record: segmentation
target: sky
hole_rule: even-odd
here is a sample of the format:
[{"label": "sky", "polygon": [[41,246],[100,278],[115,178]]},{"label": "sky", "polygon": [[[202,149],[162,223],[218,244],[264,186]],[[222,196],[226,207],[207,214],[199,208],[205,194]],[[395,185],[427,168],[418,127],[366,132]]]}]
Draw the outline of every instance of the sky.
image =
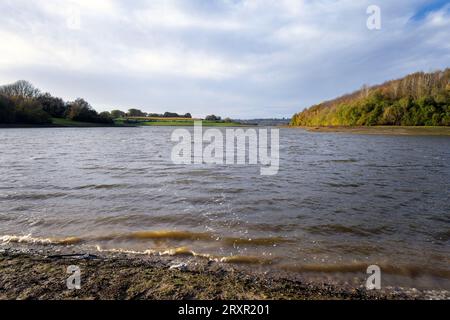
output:
[{"label": "sky", "polygon": [[[65,0],[30,1],[26,0],[0,0],[0,85],[23,79],[29,81],[42,90],[70,101],[82,96],[98,111],[135,108],[148,112],[189,112],[197,118],[210,114],[242,119],[257,118],[290,117],[304,108],[358,89],[364,84],[376,84],[417,71],[431,71],[450,67],[450,0],[400,0],[164,0]],[[370,30],[366,24],[372,13],[366,10],[371,5],[379,6],[381,15],[381,30]]]}]

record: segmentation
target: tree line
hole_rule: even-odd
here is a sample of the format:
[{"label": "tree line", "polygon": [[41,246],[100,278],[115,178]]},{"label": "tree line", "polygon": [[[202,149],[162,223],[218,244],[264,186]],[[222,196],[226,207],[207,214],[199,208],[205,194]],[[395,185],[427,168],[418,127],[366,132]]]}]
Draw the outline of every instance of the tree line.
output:
[{"label": "tree line", "polygon": [[0,86],[0,124],[52,124],[52,118],[62,118],[75,121],[105,124],[113,124],[115,119],[119,118],[138,117],[188,118],[192,118],[191,114],[187,113],[183,115],[171,112],[165,112],[164,114],[150,113],[146,113],[138,109],[132,108],[126,112],[119,110],[106,111],[98,113],[85,99],[79,98],[74,101],[66,102],[61,98],[52,96],[50,93],[43,93],[29,82],[24,80],[21,80],[11,84]]},{"label": "tree line", "polygon": [[0,86],[0,123],[45,124],[52,124],[52,118],[65,118],[70,120],[95,123],[112,124],[114,120],[109,112],[104,112],[98,113],[86,100],[79,98],[74,101],[66,102],[63,99],[53,96],[49,93],[42,93],[30,83],[23,80],[11,84]]},{"label": "tree line", "polygon": [[430,73],[418,72],[397,80],[393,80],[377,86],[363,86],[360,90],[333,100],[316,105],[294,115],[291,121],[291,125],[298,126],[362,126],[385,125],[422,126],[450,126],[450,69]]},{"label": "tree line", "polygon": [[183,114],[181,115],[177,113],[171,112],[166,112],[162,114],[154,113],[147,113],[142,111],[138,109],[130,109],[126,112],[119,110],[113,110],[112,109],[111,114],[113,118],[117,118],[138,117],[148,117],[169,118],[192,118],[192,115],[189,113]]}]

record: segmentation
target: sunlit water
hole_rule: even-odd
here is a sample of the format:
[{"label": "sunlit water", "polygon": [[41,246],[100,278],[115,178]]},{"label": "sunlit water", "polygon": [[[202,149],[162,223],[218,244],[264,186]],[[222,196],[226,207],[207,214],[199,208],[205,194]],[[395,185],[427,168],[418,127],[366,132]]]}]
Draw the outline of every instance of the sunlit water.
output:
[{"label": "sunlit water", "polygon": [[270,268],[300,272],[324,272],[328,274],[364,273],[369,264],[378,264],[386,275],[392,276],[396,285],[413,285],[449,289],[450,273],[450,161],[450,137],[381,136],[308,133],[299,129],[280,129],[280,170],[277,176],[260,176],[260,166],[174,165],[170,158],[172,144],[170,137],[174,128],[162,127],[145,128],[0,129],[0,242],[4,245],[18,242],[89,247],[105,250],[127,250],[139,252],[172,254],[193,254],[230,263],[248,263],[263,264]]}]

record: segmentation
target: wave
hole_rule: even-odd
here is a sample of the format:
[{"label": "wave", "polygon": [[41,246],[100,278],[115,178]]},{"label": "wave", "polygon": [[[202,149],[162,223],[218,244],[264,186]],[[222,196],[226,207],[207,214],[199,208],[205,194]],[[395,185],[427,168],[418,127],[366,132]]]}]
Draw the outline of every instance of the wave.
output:
[{"label": "wave", "polygon": [[342,183],[328,182],[324,184],[331,187],[340,188],[357,188],[361,186],[362,186],[362,184],[354,183]]},{"label": "wave", "polygon": [[[181,247],[173,247],[153,249],[149,249],[142,251],[138,251],[129,249],[115,248],[102,248],[99,244],[91,246],[99,252],[117,253],[121,253],[139,255],[181,256],[188,256],[204,258],[213,261],[225,263],[242,264],[271,264],[273,260],[256,256],[233,255],[231,256],[221,256],[205,253],[199,253],[185,246]],[[3,244],[14,243],[44,245],[76,245],[88,242],[87,238],[74,237],[58,238],[52,238],[34,237],[31,235],[24,235],[20,236],[14,235],[5,235],[0,237],[0,240]],[[206,233],[194,233],[178,231],[152,231],[150,232],[137,232],[126,235],[126,238],[149,239],[159,239],[168,237],[178,239],[197,239],[203,237],[210,239],[210,235]],[[268,239],[256,239],[250,241],[261,244],[273,243]],[[114,236],[100,237],[94,239],[116,239],[115,235]],[[231,242],[238,240],[237,238],[231,238],[227,241]]]},{"label": "wave", "polygon": [[[281,265],[280,268],[284,270],[300,273],[309,273],[307,272],[316,273],[365,273],[369,264],[365,263],[351,263],[349,264],[322,264],[300,265]],[[422,276],[430,276],[448,279],[450,279],[450,270],[444,269],[432,269],[427,267],[416,265],[410,265],[396,266],[388,264],[378,264],[382,272],[391,275],[406,276],[410,278],[416,278]]]},{"label": "wave", "polygon": [[212,234],[206,233],[198,233],[186,231],[167,231],[161,230],[163,231],[149,231],[135,232],[128,234],[120,236],[127,239],[163,239],[184,240],[209,240],[213,238]]},{"label": "wave", "polygon": [[54,198],[63,197],[67,196],[69,194],[65,193],[58,192],[54,193],[32,193],[14,194],[10,194],[4,195],[0,197],[1,200],[9,200],[7,201],[13,200],[17,201],[24,200],[46,200]]},{"label": "wave", "polygon": [[199,253],[190,249],[187,247],[183,247],[169,248],[161,251],[149,249],[144,251],[137,251],[125,249],[104,249],[99,246],[95,247],[99,252],[118,253],[145,255],[175,256],[190,256],[204,258],[208,260],[213,261],[225,263],[242,264],[260,264],[260,265],[272,263],[273,259],[268,259],[255,256],[244,256],[240,255],[232,256],[218,256],[205,253]]},{"label": "wave", "polygon": [[321,225],[317,225],[304,228],[307,231],[314,234],[328,235],[333,234],[351,234],[359,236],[367,236],[374,235],[391,233],[393,231],[387,226],[383,226],[370,228],[359,226],[347,226],[339,224],[325,224]]},{"label": "wave", "polygon": [[4,243],[19,243],[38,244],[47,245],[45,244],[62,245],[71,245],[83,243],[83,239],[77,237],[55,238],[45,238],[33,237],[30,235],[17,236],[15,235],[5,235],[0,237],[0,241]]},{"label": "wave", "polygon": [[211,242],[209,241],[219,242],[229,246],[234,246],[238,245],[243,246],[247,245],[252,246],[271,246],[282,243],[292,242],[292,240],[279,237],[257,238],[220,237],[208,232],[196,232],[172,230],[157,230],[153,231],[142,231],[127,233],[121,233],[89,237],[76,237],[54,238],[46,238],[32,237],[32,235],[6,235],[0,237],[0,242],[7,243],[12,242],[19,243],[42,244],[65,245],[73,245],[77,244],[107,241],[121,241],[125,240],[140,241],[153,240],[158,242],[162,240],[173,241],[198,241]]},{"label": "wave", "polygon": [[224,242],[228,244],[233,246],[238,245],[249,245],[260,246],[258,245],[267,246],[265,245],[271,246],[283,243],[292,243],[293,241],[289,239],[279,237],[261,238],[234,238],[230,237],[228,238],[224,238],[223,241]]},{"label": "wave", "polygon": [[98,184],[100,185],[94,184],[90,184],[92,185],[86,185],[75,187],[74,190],[92,189],[97,190],[104,189],[108,189],[125,188],[129,186],[126,184]]},{"label": "wave", "polygon": [[270,264],[274,261],[272,259],[268,259],[254,256],[247,256],[238,255],[234,256],[228,256],[220,258],[220,262],[228,263],[243,264]]},{"label": "wave", "polygon": [[[223,256],[206,253],[197,252],[186,246],[161,248],[156,248],[139,251],[130,249],[114,248],[104,248],[98,244],[93,244],[87,247],[95,248],[99,252],[120,253],[139,255],[180,256],[187,256],[198,257],[213,261],[224,263],[260,265],[276,264],[278,268],[287,271],[299,273],[365,273],[368,266],[368,263],[318,264],[293,265],[283,264],[276,258],[267,258],[259,256],[243,255],[235,255]],[[385,263],[379,265],[383,273],[394,275],[405,276],[411,278],[415,278],[423,276],[431,276],[446,279],[450,279],[450,269],[435,268],[419,265],[393,265]],[[85,244],[89,241],[85,238],[76,237],[54,238],[34,237],[31,235],[5,235],[0,237],[0,243],[18,243],[42,245],[63,245],[68,246],[72,245]],[[196,233],[168,231],[153,231],[149,232],[134,233],[133,236],[153,239],[157,237],[173,236],[185,239],[188,234],[190,239],[198,237],[198,235],[210,235],[206,233]],[[263,240],[259,243],[266,244],[266,240]],[[234,238],[227,238],[230,241]],[[273,243],[268,238],[269,243]]]}]

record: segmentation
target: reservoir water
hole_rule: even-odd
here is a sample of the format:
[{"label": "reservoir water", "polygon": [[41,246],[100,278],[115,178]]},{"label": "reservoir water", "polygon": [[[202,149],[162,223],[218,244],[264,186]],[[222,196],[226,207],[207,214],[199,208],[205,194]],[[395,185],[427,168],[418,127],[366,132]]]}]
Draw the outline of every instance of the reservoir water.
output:
[{"label": "reservoir water", "polygon": [[280,129],[280,166],[278,175],[261,177],[259,165],[177,165],[172,163],[170,155],[174,144],[170,139],[173,127],[142,127],[138,128],[76,128],[0,129],[0,246],[18,243],[95,248],[99,250],[119,250],[152,254],[195,255],[227,263],[242,263],[260,265],[273,269],[304,273],[320,273],[335,276],[357,273],[364,274],[368,265],[377,264],[393,285],[450,289],[450,137],[352,135],[328,133],[309,133],[300,129]]}]

